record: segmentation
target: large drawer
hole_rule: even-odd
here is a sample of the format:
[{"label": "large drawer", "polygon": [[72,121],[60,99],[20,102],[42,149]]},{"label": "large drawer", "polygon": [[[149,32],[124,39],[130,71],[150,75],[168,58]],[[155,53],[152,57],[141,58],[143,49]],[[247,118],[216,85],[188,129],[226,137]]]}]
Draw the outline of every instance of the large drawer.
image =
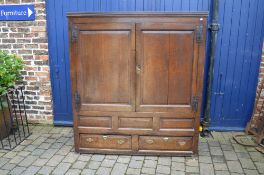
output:
[{"label": "large drawer", "polygon": [[80,134],[80,147],[83,148],[89,148],[108,149],[131,149],[131,136],[110,135],[94,135],[84,134]]},{"label": "large drawer", "polygon": [[165,137],[155,136],[140,136],[139,139],[139,150],[167,150],[184,151],[188,151],[192,149],[193,141],[193,137],[169,137],[163,136]]}]

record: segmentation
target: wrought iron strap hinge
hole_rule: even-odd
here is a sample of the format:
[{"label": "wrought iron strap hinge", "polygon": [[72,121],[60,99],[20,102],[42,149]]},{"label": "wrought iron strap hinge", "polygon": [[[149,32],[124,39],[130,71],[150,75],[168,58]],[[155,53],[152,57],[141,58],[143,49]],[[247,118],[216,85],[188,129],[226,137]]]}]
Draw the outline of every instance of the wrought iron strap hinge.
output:
[{"label": "wrought iron strap hinge", "polygon": [[79,111],[80,110],[81,100],[80,94],[79,94],[76,90],[74,99],[75,101],[75,107],[76,111]]},{"label": "wrought iron strap hinge", "polygon": [[198,26],[197,25],[195,30],[196,34],[196,41],[197,43],[201,43],[203,40],[203,26],[201,25]]},{"label": "wrought iron strap hinge", "polygon": [[72,42],[76,42],[78,39],[78,27],[74,25],[71,25],[71,40]]},{"label": "wrought iron strap hinge", "polygon": [[198,109],[198,107],[199,97],[195,96],[193,96],[191,100],[191,106],[192,110],[196,112]]}]

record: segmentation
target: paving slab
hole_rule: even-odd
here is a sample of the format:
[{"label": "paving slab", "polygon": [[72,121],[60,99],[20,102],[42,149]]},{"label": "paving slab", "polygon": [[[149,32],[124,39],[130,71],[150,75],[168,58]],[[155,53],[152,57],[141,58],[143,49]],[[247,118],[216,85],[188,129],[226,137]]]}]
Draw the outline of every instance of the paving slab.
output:
[{"label": "paving slab", "polygon": [[213,164],[201,163],[200,164],[200,174],[205,175],[214,175],[214,169]]},{"label": "paving slab", "polygon": [[241,166],[240,162],[236,161],[227,161],[227,165],[230,172],[233,173],[243,173],[243,170]]},{"label": "paving slab", "polygon": [[136,160],[132,159],[129,164],[129,167],[132,168],[141,168],[143,165],[143,160]]},{"label": "paving slab", "polygon": [[96,172],[96,170],[88,169],[83,169],[81,173],[83,175],[94,175]]},{"label": "paving slab", "polygon": [[104,159],[101,165],[103,167],[110,167],[110,168],[114,166],[112,165],[114,165],[116,161],[111,159]]},{"label": "paving slab", "polygon": [[252,160],[250,159],[243,158],[239,158],[239,160],[243,169],[256,169],[256,168]]},{"label": "paving slab", "polygon": [[227,171],[228,170],[227,165],[226,163],[214,163],[214,169],[217,171]]},{"label": "paving slab", "polygon": [[125,174],[128,166],[128,164],[122,163],[116,163],[113,167],[111,174],[114,175],[120,175]]},{"label": "paving slab", "polygon": [[153,160],[145,160],[143,166],[144,167],[152,168],[156,168],[157,164],[157,161]]},{"label": "paving slab", "polygon": [[96,174],[101,175],[110,175],[111,171],[111,168],[103,167],[99,167],[96,173]]},{"label": "paving slab", "polygon": [[131,159],[131,156],[119,156],[117,160],[117,162],[122,163],[129,163]]},{"label": "paving slab", "polygon": [[63,175],[67,172],[71,165],[70,163],[65,163],[63,162],[61,163],[56,167],[52,173],[52,174],[57,175]]},{"label": "paving slab", "polygon": [[156,171],[157,173],[164,174],[170,174],[171,168],[170,170],[170,166],[162,165],[158,165]]},{"label": "paving slab", "polygon": [[66,173],[65,175],[80,175],[81,174],[81,170],[79,169],[69,169]]},{"label": "paving slab", "polygon": [[129,168],[128,168],[126,172],[127,175],[140,175],[141,169]]},{"label": "paving slab", "polygon": [[55,169],[55,167],[43,166],[38,172],[38,174],[44,175],[48,175],[52,173],[51,172]]},{"label": "paving slab", "polygon": [[39,171],[40,167],[36,166],[31,166],[27,168],[23,173],[23,175],[34,175]]},{"label": "paving slab", "polygon": [[158,162],[159,165],[165,165],[170,166],[171,164],[171,157],[159,157]]},{"label": "paving slab", "polygon": [[172,162],[171,168],[172,170],[181,171],[185,171],[185,164],[182,162]]},{"label": "paving slab", "polygon": [[141,171],[142,173],[147,174],[155,174],[156,169],[155,168],[151,168],[143,167]]},{"label": "paving slab", "polygon": [[82,161],[76,161],[72,166],[72,168],[77,169],[84,169],[87,163],[88,162]]}]

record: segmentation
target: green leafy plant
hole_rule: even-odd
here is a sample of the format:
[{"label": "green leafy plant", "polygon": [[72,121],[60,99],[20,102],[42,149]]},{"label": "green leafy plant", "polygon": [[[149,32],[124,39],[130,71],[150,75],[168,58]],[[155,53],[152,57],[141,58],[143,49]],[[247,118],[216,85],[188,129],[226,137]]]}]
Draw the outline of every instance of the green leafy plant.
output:
[{"label": "green leafy plant", "polygon": [[16,83],[17,81],[21,80],[21,71],[23,68],[23,62],[21,58],[15,55],[6,53],[7,52],[1,51],[0,52],[0,95],[1,95],[7,92],[9,88],[13,87]]}]

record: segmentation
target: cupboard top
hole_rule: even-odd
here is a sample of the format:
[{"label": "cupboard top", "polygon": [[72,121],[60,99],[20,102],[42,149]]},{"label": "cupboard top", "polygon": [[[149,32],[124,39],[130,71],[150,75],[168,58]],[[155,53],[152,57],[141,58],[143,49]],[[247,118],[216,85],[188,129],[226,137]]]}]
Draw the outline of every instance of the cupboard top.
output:
[{"label": "cupboard top", "polygon": [[68,13],[68,16],[70,24],[77,24],[98,23],[143,23],[147,22],[156,23],[158,22],[177,23],[199,25],[201,24],[201,21],[205,26],[207,19],[208,13],[204,12],[172,13],[160,13],[154,12],[156,13],[150,12],[133,12],[131,13]]},{"label": "cupboard top", "polygon": [[67,13],[67,17],[71,18],[72,17],[207,17],[209,12],[203,11],[199,12],[129,12],[125,13],[121,12],[105,13],[78,13],[80,12],[72,13]]}]

